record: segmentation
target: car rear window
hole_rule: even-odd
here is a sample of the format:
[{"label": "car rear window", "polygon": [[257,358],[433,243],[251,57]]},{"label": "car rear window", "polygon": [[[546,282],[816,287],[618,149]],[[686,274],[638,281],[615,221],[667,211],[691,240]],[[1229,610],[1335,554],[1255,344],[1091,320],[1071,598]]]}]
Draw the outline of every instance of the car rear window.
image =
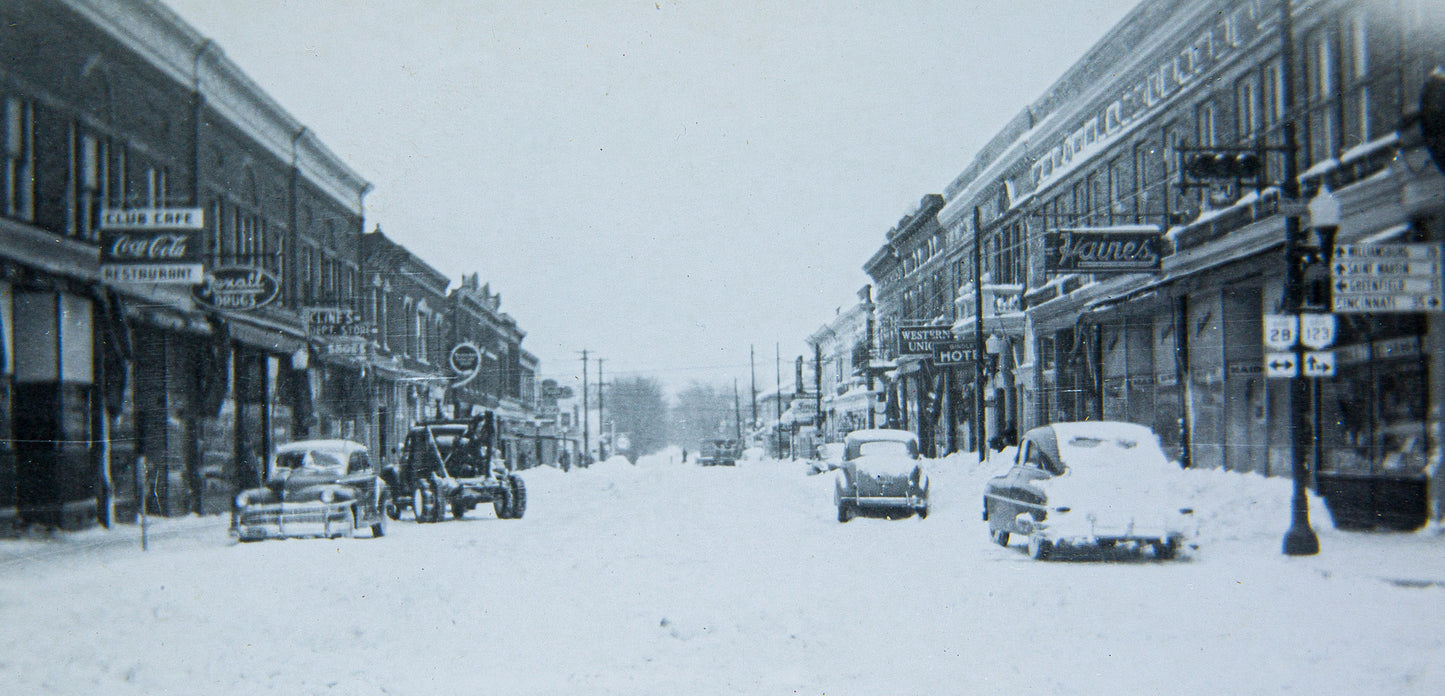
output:
[{"label": "car rear window", "polygon": [[907,443],[899,441],[875,441],[871,442],[864,442],[859,447],[859,456],[876,455],[892,455],[911,456],[910,448]]},{"label": "car rear window", "polygon": [[343,460],[335,453],[319,450],[295,450],[279,453],[276,457],[276,467],[289,469],[306,468],[339,472],[345,469]]}]

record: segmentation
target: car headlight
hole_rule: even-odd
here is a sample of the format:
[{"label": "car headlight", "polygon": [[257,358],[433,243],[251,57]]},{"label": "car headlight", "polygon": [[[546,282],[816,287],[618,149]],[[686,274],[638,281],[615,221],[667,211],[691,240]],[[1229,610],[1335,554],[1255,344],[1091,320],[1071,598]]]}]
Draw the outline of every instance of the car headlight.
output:
[{"label": "car headlight", "polygon": [[320,500],[324,503],[333,503],[336,497],[335,491],[331,489],[324,489],[320,495]]},{"label": "car headlight", "polygon": [[236,495],[234,502],[234,508],[243,508],[249,504],[249,495],[245,492]]}]

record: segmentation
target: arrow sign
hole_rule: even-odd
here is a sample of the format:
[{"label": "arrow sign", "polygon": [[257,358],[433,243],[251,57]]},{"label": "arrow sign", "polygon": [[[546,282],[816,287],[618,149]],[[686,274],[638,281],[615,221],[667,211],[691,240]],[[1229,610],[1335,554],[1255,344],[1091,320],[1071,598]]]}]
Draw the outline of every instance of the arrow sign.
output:
[{"label": "arrow sign", "polygon": [[1352,313],[1439,311],[1445,302],[1445,283],[1441,276],[1441,245],[1429,243],[1402,244],[1337,245],[1331,270],[1333,295],[1333,312]]},{"label": "arrow sign", "polygon": [[1266,378],[1293,378],[1298,376],[1298,367],[1295,354],[1288,352],[1271,352],[1264,355]]},{"label": "arrow sign", "polygon": [[1333,351],[1316,351],[1304,353],[1302,362],[1303,374],[1307,377],[1333,377],[1335,373],[1335,356]]}]

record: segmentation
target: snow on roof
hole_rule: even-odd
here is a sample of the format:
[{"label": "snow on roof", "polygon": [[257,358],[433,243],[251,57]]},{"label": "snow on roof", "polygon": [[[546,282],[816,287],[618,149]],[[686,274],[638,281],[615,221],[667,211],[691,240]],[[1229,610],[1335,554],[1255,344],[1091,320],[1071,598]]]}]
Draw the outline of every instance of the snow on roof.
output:
[{"label": "snow on roof", "polygon": [[365,452],[367,448],[362,444],[342,439],[319,439],[296,441],[277,446],[276,453],[300,451],[323,450],[340,451],[348,453],[358,451]]}]

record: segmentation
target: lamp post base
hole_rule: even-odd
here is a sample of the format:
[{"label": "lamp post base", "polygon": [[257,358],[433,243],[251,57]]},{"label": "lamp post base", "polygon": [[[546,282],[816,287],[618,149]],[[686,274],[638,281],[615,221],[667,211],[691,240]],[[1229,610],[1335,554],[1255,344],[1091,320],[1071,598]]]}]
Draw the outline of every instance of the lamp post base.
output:
[{"label": "lamp post base", "polygon": [[1283,554],[1291,556],[1302,556],[1315,555],[1319,553],[1319,544],[1317,536],[1311,527],[1306,523],[1302,525],[1296,522],[1288,530],[1283,541]]}]

